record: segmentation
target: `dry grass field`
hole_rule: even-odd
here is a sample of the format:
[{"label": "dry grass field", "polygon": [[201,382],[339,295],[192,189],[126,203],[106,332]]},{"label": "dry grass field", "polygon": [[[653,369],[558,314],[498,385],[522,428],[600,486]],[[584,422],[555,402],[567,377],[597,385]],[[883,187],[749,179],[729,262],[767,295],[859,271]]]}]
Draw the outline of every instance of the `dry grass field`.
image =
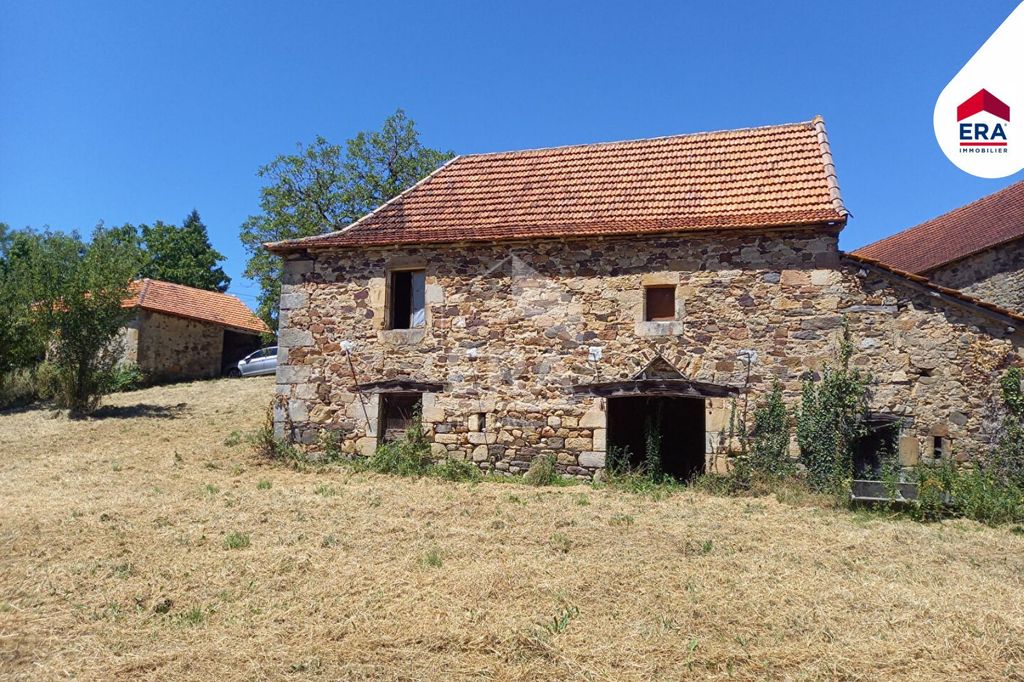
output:
[{"label": "dry grass field", "polygon": [[725,499],[690,492],[659,499],[586,486],[538,489],[516,484],[460,484],[353,473],[345,469],[297,471],[256,461],[235,433],[255,430],[272,389],[272,379],[253,379],[177,385],[114,396],[96,419],[74,422],[37,409],[0,416],[0,676],[4,679],[244,680],[351,679],[575,679],[592,680],[761,679],[1024,679],[1024,536],[963,521],[924,525],[872,515],[780,504],[773,499]]}]

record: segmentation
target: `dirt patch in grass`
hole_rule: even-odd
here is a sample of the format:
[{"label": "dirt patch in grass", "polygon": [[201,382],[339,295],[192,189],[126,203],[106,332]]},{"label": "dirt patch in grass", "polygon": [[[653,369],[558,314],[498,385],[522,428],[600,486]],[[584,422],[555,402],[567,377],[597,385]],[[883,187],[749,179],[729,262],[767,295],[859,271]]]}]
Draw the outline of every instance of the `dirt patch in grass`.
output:
[{"label": "dirt patch in grass", "polygon": [[552,488],[403,479],[345,471],[297,471],[253,461],[240,434],[256,429],[273,389],[269,378],[178,385],[113,396],[103,418],[72,422],[38,410],[0,416],[0,677],[12,679],[239,679],[706,679],[1021,679],[1024,662],[1024,536],[963,521],[924,525],[869,515],[781,504],[772,499],[727,499],[691,492],[660,499],[584,487]]}]

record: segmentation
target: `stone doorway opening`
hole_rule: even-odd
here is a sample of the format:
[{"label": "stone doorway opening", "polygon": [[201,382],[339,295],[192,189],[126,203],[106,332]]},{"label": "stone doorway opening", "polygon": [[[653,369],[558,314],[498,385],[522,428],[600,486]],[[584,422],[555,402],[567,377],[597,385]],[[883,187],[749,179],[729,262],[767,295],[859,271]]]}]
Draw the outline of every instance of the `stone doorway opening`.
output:
[{"label": "stone doorway opening", "polygon": [[653,456],[661,472],[681,481],[689,481],[704,473],[706,460],[706,419],[705,400],[701,398],[654,396],[610,397],[607,402],[607,443],[610,462],[617,466],[627,466],[632,470],[650,471]]}]

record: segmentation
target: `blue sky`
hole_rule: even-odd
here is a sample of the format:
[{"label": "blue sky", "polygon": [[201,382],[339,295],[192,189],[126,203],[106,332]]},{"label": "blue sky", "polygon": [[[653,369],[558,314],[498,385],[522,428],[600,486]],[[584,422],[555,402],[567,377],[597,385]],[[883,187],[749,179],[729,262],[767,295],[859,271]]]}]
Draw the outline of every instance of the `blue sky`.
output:
[{"label": "blue sky", "polygon": [[852,249],[1006,186],[1017,179],[984,180],[964,174],[945,159],[932,136],[932,109],[941,89],[1014,8],[1017,2],[666,2],[346,3],[336,2],[0,2],[0,220],[13,225],[89,231],[100,219],[109,224],[179,221],[194,207],[200,211],[233,279],[231,290],[253,305],[254,286],[241,278],[245,257],[237,238],[240,223],[258,208],[257,167],[319,134],[340,143],[360,130],[374,128],[400,105],[417,121],[425,144],[464,153],[624,139],[805,120],[821,113],[827,123],[845,202],[854,215],[842,237],[843,248]]}]

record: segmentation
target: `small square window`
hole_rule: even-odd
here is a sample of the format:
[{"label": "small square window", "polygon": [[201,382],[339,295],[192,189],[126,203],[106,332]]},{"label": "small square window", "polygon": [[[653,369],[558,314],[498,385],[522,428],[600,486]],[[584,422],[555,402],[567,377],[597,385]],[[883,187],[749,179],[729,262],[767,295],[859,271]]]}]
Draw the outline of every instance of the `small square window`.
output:
[{"label": "small square window", "polygon": [[654,286],[645,288],[645,321],[670,321],[675,320],[675,286]]},{"label": "small square window", "polygon": [[389,324],[391,329],[411,329],[425,326],[425,270],[420,270],[392,271],[390,278],[390,315]]}]

